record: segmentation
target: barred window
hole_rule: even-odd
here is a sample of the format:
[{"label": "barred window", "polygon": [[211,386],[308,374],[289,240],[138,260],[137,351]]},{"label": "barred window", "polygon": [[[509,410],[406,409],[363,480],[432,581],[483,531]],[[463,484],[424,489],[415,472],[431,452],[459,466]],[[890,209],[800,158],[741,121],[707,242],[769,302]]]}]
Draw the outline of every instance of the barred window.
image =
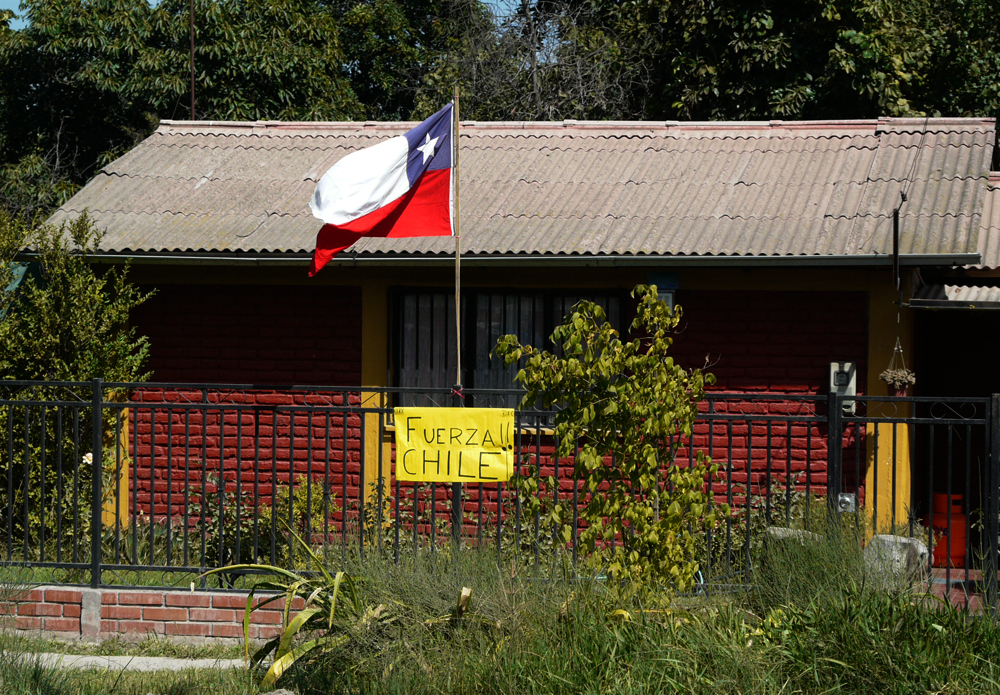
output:
[{"label": "barred window", "polygon": [[[582,298],[593,301],[603,307],[611,324],[621,331],[623,294],[615,292],[590,293],[557,292],[537,290],[499,291],[474,289],[464,292],[462,299],[462,376],[465,389],[500,390],[518,388],[514,381],[519,366],[505,367],[501,358],[491,353],[500,336],[515,334],[521,343],[558,351],[550,342],[551,332]],[[399,387],[442,388],[453,385],[456,375],[455,299],[453,293],[443,290],[398,290],[394,304],[394,381]],[[471,396],[474,406],[515,407],[521,398],[513,394],[482,395]],[[403,405],[450,405],[449,397],[405,394],[397,400]]]}]

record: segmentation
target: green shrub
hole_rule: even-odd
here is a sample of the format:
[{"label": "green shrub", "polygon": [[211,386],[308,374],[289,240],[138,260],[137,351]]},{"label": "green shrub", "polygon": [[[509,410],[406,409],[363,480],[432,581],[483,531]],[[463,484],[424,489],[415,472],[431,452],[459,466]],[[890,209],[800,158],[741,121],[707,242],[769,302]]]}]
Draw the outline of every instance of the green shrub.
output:
[{"label": "green shrub", "polygon": [[[630,341],[622,341],[599,305],[585,300],[578,303],[551,335],[559,355],[521,344],[515,335],[502,336],[495,349],[507,365],[522,364],[516,378],[527,391],[520,407],[558,408],[555,420],[556,457],[574,458],[573,478],[581,483],[587,499],[578,513],[582,522],[579,540],[584,552],[599,557],[609,575],[636,588],[668,586],[682,593],[692,587],[699,568],[698,535],[729,513],[725,505],[712,505],[707,483],[718,471],[701,451],[692,466],[675,460],[678,442],[690,438],[705,384],[714,382],[713,376],[683,369],[667,353],[682,312],[659,299],[655,287],[639,286],[632,293],[640,298]],[[513,479],[513,484],[524,497],[527,514],[541,514],[541,523],[563,547],[572,541],[572,499],[554,499],[555,479],[540,480],[537,469]]]}]

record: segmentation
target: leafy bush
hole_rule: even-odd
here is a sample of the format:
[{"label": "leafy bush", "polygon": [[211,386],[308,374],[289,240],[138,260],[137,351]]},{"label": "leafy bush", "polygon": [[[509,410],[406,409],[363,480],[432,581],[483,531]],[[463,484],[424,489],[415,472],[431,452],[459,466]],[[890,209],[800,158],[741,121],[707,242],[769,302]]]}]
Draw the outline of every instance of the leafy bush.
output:
[{"label": "leafy bush", "polygon": [[[309,544],[323,544],[324,538],[316,538],[316,533],[323,530],[324,504],[321,485],[314,484],[311,496],[304,476],[297,476],[295,486],[278,486],[273,504],[261,504],[255,509],[253,502],[238,496],[235,488],[222,482],[217,474],[209,473],[203,486],[196,486],[192,498],[192,514],[201,514],[204,500],[204,515],[199,522],[206,534],[206,554],[203,565],[209,567],[266,561],[289,569],[309,567],[310,558],[283,529],[290,528],[309,539]],[[329,514],[334,514],[335,492],[331,491]],[[256,547],[254,541],[255,533],[257,537]]]},{"label": "leafy bush", "polygon": [[[729,509],[711,504],[706,482],[718,471],[701,451],[692,467],[674,460],[679,441],[690,438],[705,384],[715,382],[713,376],[683,369],[667,353],[682,312],[658,299],[656,288],[639,285],[632,294],[640,299],[630,341],[622,341],[598,304],[581,300],[551,336],[561,354],[554,354],[519,342],[513,334],[500,338],[495,349],[507,365],[522,363],[516,378],[527,390],[521,407],[559,408],[555,418],[556,457],[574,457],[574,479],[581,481],[589,497],[581,512],[580,546],[603,558],[607,572],[617,580],[628,580],[638,586],[668,585],[682,592],[692,587],[698,568],[696,530],[714,528]],[[537,471],[516,477],[513,484],[526,496],[528,513],[544,513],[543,522],[564,545],[572,540],[572,500],[554,500],[542,489],[555,490],[557,480],[540,481]]]},{"label": "leafy bush", "polygon": [[[100,272],[92,262],[102,236],[85,214],[65,225],[30,224],[0,209],[0,379],[27,380],[87,381],[95,377],[122,382],[143,380],[149,344],[127,325],[130,311],[149,298],[128,281],[128,266]],[[89,555],[90,494],[92,475],[89,463],[80,461],[87,451],[73,446],[74,431],[82,442],[89,442],[91,433],[90,393],[75,393],[67,387],[6,387],[4,397],[13,403],[0,408],[0,420],[13,444],[11,452],[0,446],[0,477],[9,481],[13,497],[4,502],[13,515],[13,543],[26,549],[26,559],[39,559],[45,549],[64,542],[67,529],[73,529],[72,541]],[[20,405],[21,401],[48,401],[80,402],[78,409]],[[27,248],[32,259],[19,283],[15,283],[15,261]],[[113,446],[113,426],[106,422],[105,444]],[[105,475],[113,478],[115,462],[108,460]],[[105,486],[106,496],[113,493],[113,486]],[[104,394],[111,401],[122,394]]]}]

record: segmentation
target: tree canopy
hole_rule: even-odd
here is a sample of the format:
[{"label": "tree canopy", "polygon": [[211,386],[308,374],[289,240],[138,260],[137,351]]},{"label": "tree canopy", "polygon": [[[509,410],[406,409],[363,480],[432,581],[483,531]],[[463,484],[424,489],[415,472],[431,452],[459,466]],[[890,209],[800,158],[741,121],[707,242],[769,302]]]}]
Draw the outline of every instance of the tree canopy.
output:
[{"label": "tree canopy", "polygon": [[[866,118],[878,116],[999,116],[1000,100],[1000,4],[989,0],[526,0],[504,16],[480,0],[194,0],[196,118],[224,120],[337,120],[421,118],[433,112],[460,86],[465,117],[478,120],[616,119],[695,120]],[[150,133],[161,118],[189,118],[188,0],[23,0],[20,13],[28,25],[17,31],[10,29],[11,12],[0,12],[0,203],[13,215],[30,217],[52,211],[103,165]]]}]

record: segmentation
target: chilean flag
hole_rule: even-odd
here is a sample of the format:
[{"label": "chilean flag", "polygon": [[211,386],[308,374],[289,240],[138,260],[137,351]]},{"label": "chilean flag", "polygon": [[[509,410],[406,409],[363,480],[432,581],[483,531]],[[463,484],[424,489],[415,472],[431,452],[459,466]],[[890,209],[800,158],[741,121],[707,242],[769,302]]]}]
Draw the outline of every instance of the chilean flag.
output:
[{"label": "chilean flag", "polygon": [[392,238],[453,235],[452,178],[453,104],[449,104],[407,133],[345,156],[322,176],[310,202],[313,215],[325,223],[319,232],[309,275],[314,276],[332,257],[365,236]]}]

